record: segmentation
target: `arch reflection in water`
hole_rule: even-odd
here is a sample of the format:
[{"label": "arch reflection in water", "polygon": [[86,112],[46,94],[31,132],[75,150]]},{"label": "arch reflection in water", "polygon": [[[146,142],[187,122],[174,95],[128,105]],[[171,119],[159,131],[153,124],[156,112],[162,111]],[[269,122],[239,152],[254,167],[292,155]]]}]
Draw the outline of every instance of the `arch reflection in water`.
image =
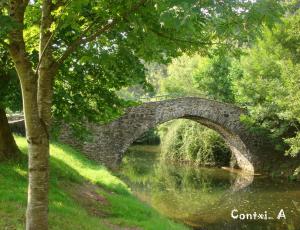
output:
[{"label": "arch reflection in water", "polygon": [[[300,202],[300,185],[272,181],[268,178],[257,177],[254,180],[252,175],[242,174],[235,173],[216,168],[201,168],[162,162],[159,159],[159,154],[136,150],[127,152],[121,167],[120,175],[125,182],[130,186],[134,194],[139,198],[152,206],[164,215],[168,216],[173,219],[183,222],[195,229],[295,229],[290,226],[300,226],[300,216],[293,202]],[[286,214],[289,218],[283,221],[247,221],[235,220],[231,218],[231,211],[235,208],[242,212],[251,212],[255,211],[259,213],[267,211],[269,215],[276,217],[281,208],[284,208]]]}]

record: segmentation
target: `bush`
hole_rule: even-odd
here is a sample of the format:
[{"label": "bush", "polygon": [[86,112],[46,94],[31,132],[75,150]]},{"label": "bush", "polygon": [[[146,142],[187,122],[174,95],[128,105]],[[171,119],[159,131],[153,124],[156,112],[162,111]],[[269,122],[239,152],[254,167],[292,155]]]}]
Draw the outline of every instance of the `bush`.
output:
[{"label": "bush", "polygon": [[213,166],[220,166],[229,165],[230,158],[231,154],[223,139],[216,132],[201,125],[193,121],[187,120],[176,120],[165,124],[160,127],[161,142],[161,152],[163,160],[171,160],[190,163],[198,165]]}]

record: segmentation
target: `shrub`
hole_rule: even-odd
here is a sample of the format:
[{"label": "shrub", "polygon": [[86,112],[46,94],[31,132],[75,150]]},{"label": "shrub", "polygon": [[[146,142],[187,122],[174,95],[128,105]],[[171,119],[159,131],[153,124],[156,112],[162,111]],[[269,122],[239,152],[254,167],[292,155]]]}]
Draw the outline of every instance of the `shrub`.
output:
[{"label": "shrub", "polygon": [[224,141],[221,136],[214,131],[199,124],[193,121],[187,120],[182,119],[166,123],[159,128],[163,132],[160,132],[161,138],[161,143],[162,159],[167,160],[171,160],[183,162],[187,162],[198,165],[215,166],[228,165],[230,160],[230,152]]}]

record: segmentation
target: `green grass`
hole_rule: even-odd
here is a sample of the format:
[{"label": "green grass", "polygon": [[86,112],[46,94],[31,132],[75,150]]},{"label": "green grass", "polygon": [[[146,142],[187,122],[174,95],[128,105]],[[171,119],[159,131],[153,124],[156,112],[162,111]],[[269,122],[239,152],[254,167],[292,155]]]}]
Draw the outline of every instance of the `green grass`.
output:
[{"label": "green grass", "polygon": [[[68,146],[57,143],[52,143],[50,153],[51,157],[50,162],[51,167],[50,172],[49,215],[49,225],[50,229],[85,229],[89,230],[94,229],[123,229],[126,227],[134,229],[151,229],[155,230],[164,229],[187,229],[182,225],[174,222],[162,216],[152,208],[141,202],[134,197],[126,185],[122,181],[112,174],[104,167],[88,160],[80,152],[76,151]],[[27,158],[25,153],[27,152],[27,144],[25,139],[21,137],[15,137],[18,145],[22,151],[22,160],[2,163],[0,165],[0,229],[24,229],[25,221],[25,214],[27,198]]]}]

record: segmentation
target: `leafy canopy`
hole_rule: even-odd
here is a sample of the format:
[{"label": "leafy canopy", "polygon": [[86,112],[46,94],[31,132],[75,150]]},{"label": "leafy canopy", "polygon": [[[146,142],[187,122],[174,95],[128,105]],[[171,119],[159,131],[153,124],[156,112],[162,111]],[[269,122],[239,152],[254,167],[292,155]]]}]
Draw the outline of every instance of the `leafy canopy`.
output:
[{"label": "leafy canopy", "polygon": [[[149,88],[145,74],[144,63],[150,62],[167,63],[173,58],[185,53],[192,53],[197,51],[203,53],[209,52],[210,48],[217,49],[237,48],[246,42],[260,30],[260,25],[264,23],[270,25],[277,20],[282,11],[278,1],[262,0],[256,2],[235,0],[215,1],[199,1],[193,0],[183,1],[173,0],[153,1],[143,0],[111,1],[103,0],[99,1],[81,0],[70,1],[66,0],[52,0],[51,24],[50,29],[51,35],[47,43],[55,61],[54,66],[59,68],[58,76],[55,80],[54,101],[53,111],[55,116],[66,121],[75,123],[84,116],[89,120],[104,121],[119,113],[119,109],[128,104],[119,99],[115,93],[119,88],[135,84],[142,84],[145,88]],[[7,33],[18,26],[22,26],[28,55],[35,68],[39,65],[39,52],[42,57],[49,54],[39,51],[39,39],[42,1],[29,1],[25,11],[25,18],[24,25],[17,25],[7,13],[7,1],[1,1],[0,16],[0,40],[5,46]]]}]

